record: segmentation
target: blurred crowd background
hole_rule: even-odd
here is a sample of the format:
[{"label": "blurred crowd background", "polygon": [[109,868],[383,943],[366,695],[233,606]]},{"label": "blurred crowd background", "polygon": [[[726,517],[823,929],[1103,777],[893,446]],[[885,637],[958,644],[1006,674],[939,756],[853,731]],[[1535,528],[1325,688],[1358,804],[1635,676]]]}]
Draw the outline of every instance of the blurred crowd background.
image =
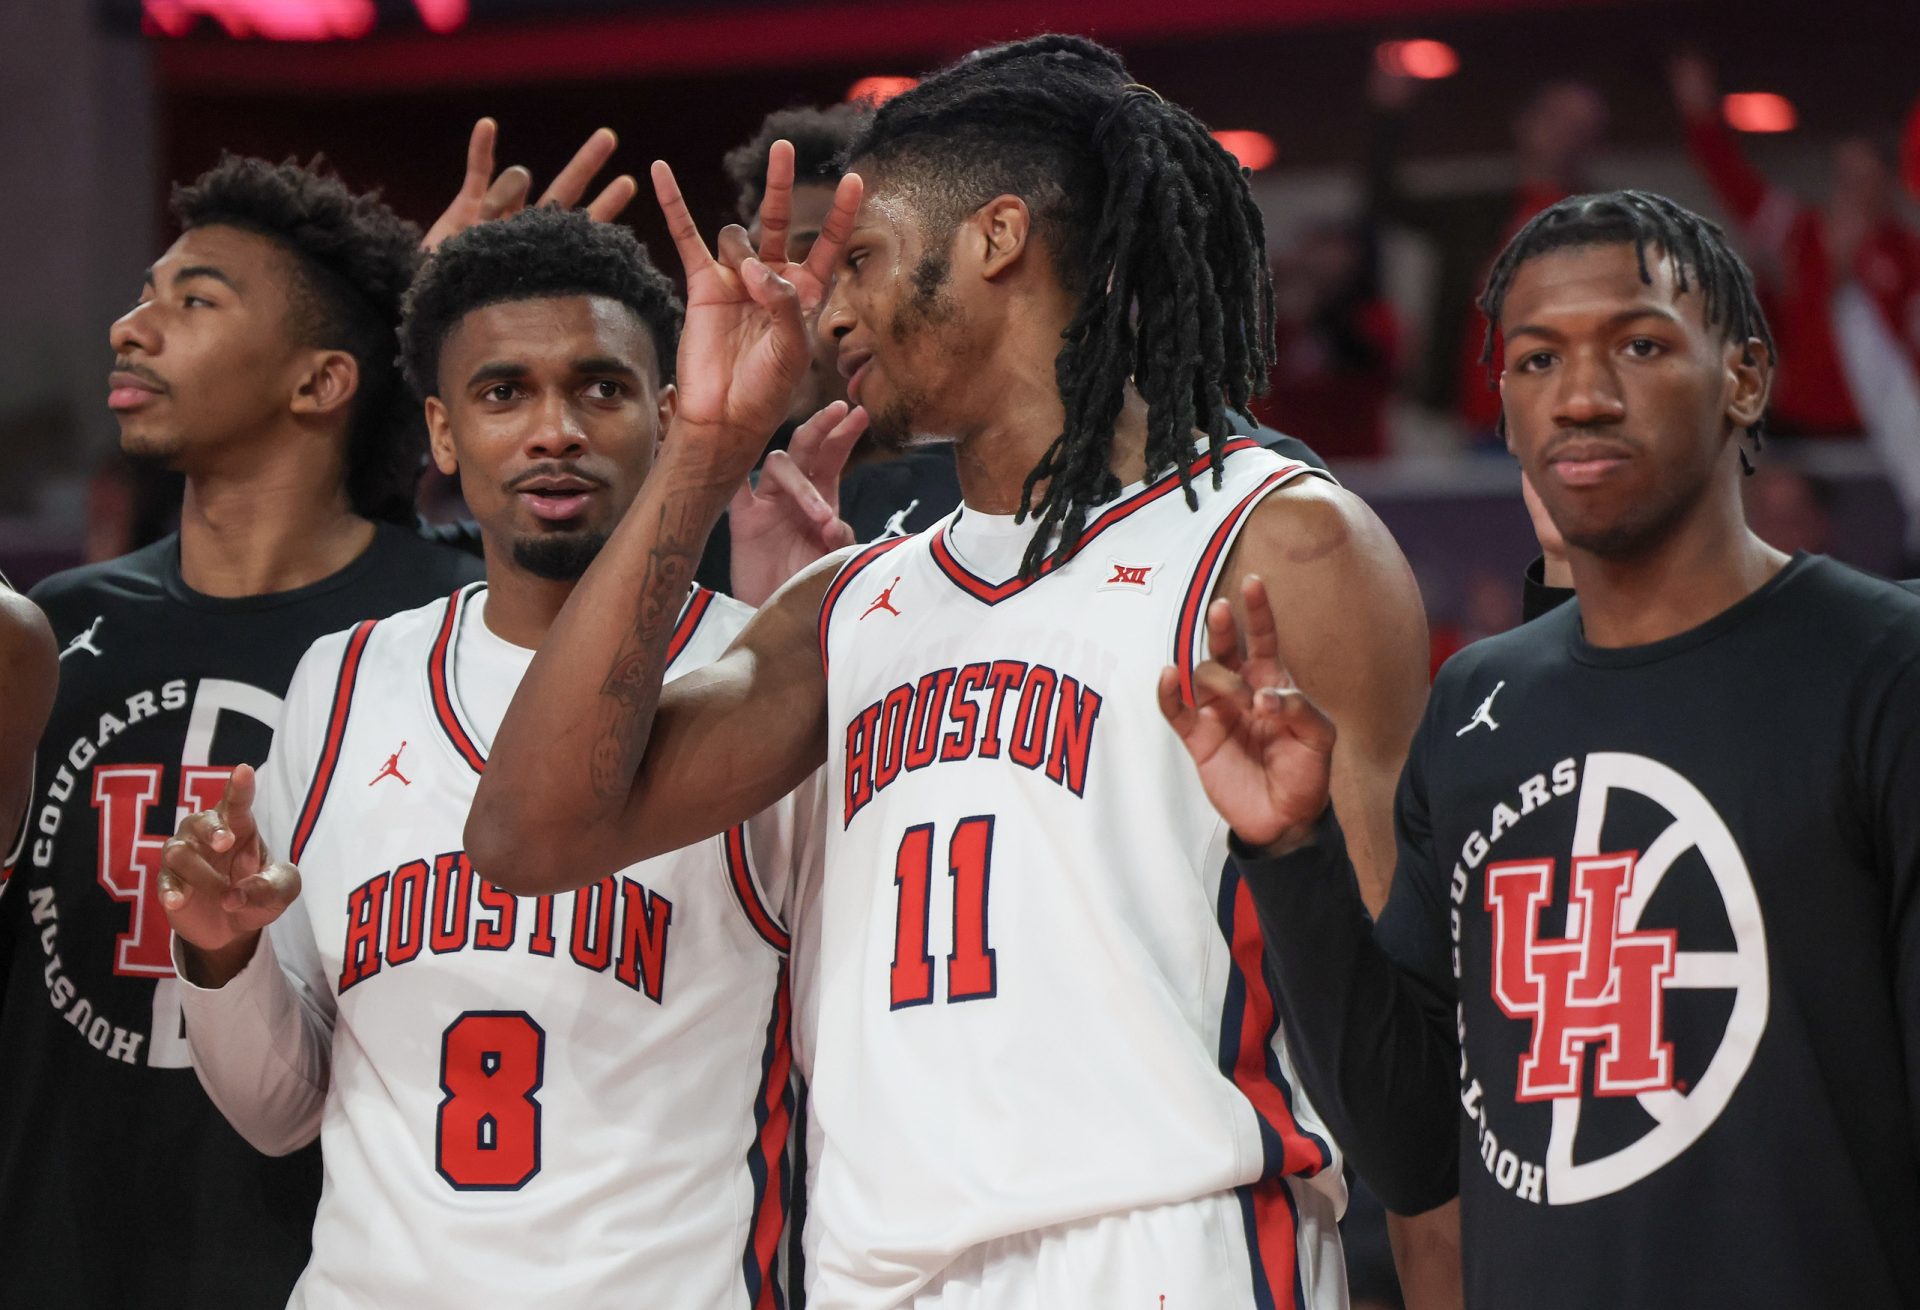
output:
[{"label": "blurred crowd background", "polygon": [[[1920,430],[1888,407],[1834,316],[1852,296],[1903,367],[1920,366],[1920,5],[1894,0],[1612,0],[1057,0],[65,0],[7,6],[0,49],[0,145],[13,168],[0,222],[10,294],[0,299],[0,566],[22,586],[71,563],[115,555],[167,531],[177,486],[118,457],[105,401],[108,324],[138,293],[142,269],[167,243],[165,191],[230,150],[278,158],[324,152],[353,185],[379,185],[402,212],[427,224],[458,188],[470,125],[484,113],[501,122],[500,161],[528,164],[540,188],[595,126],[612,126],[622,138],[614,168],[641,176],[651,157],[669,158],[706,221],[731,220],[735,197],[720,162],[772,109],[883,96],[901,80],[982,44],[1049,29],[1082,31],[1120,48],[1146,83],[1204,118],[1250,169],[1265,214],[1280,303],[1279,358],[1259,418],[1312,444],[1386,519],[1421,575],[1437,656],[1518,621],[1519,571],[1534,551],[1513,465],[1502,450],[1473,299],[1492,254],[1533,211],[1579,190],[1631,186],[1659,190],[1728,224],[1759,277],[1783,356],[1768,447],[1749,486],[1755,526],[1781,548],[1819,550],[1886,574],[1920,569]],[[625,218],[663,254],[666,235],[645,192]],[[439,495],[422,504],[433,518],[459,513]]]}]

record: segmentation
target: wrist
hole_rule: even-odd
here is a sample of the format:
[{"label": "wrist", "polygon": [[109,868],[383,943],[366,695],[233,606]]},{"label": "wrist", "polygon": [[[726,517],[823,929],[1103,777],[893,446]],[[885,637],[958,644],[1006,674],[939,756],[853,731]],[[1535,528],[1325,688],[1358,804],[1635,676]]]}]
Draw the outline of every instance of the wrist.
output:
[{"label": "wrist", "polygon": [[241,935],[219,948],[205,948],[194,944],[183,937],[178,937],[181,972],[187,982],[197,987],[212,989],[223,987],[244,970],[258,948],[260,932],[256,930]]},{"label": "wrist", "polygon": [[768,434],[744,434],[724,423],[691,423],[676,416],[664,433],[657,461],[658,468],[669,473],[679,485],[680,494],[694,493],[717,498],[722,507],[752,472],[766,448]]},{"label": "wrist", "polygon": [[1251,840],[1235,830],[1229,832],[1229,847],[1235,854],[1270,859],[1279,859],[1323,843],[1332,822],[1333,809],[1330,800],[1312,822],[1284,830],[1272,839],[1261,841]]}]

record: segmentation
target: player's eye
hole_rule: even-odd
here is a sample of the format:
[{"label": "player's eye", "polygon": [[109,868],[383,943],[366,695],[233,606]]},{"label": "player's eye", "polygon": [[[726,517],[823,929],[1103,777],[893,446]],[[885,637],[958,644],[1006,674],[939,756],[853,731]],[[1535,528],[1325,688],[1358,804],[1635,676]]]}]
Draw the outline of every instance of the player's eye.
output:
[{"label": "player's eye", "polygon": [[514,384],[503,382],[497,382],[486,387],[482,393],[482,398],[488,402],[504,403],[513,399],[515,392]]},{"label": "player's eye", "polygon": [[1636,358],[1652,358],[1664,352],[1664,344],[1654,339],[1643,337],[1637,337],[1630,340],[1627,344],[1628,352]]},{"label": "player's eye", "polygon": [[621,398],[625,393],[625,388],[618,382],[608,379],[599,379],[588,384],[587,391],[592,398],[602,400],[613,400]]},{"label": "player's eye", "polygon": [[1549,352],[1540,351],[1531,353],[1523,357],[1517,365],[1518,371],[1525,373],[1540,372],[1551,366],[1554,356]]},{"label": "player's eye", "polygon": [[189,308],[200,307],[212,307],[213,302],[205,298],[191,294],[184,296],[182,302],[184,306]]}]

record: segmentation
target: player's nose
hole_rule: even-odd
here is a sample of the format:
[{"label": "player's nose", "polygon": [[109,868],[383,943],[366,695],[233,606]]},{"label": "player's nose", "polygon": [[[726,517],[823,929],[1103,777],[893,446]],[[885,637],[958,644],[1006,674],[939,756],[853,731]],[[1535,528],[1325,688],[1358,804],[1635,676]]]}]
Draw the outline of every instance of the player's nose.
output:
[{"label": "player's nose", "polygon": [[110,325],[109,334],[110,346],[116,356],[125,356],[137,351],[150,355],[158,352],[160,341],[156,315],[152,311],[153,301],[146,301],[130,308]]}]

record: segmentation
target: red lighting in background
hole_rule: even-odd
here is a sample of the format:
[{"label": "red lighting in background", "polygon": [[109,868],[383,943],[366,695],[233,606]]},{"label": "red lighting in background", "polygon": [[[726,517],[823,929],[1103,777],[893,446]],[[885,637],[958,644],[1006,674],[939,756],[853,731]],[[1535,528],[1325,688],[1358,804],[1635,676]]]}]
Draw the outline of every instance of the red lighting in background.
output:
[{"label": "red lighting in background", "polygon": [[1213,139],[1247,169],[1257,171],[1267,168],[1276,160],[1278,152],[1274,139],[1263,133],[1249,130],[1223,130],[1211,132]]},{"label": "red lighting in background", "polygon": [[444,34],[452,32],[464,26],[468,18],[469,0],[414,0],[414,4],[424,25],[432,32]]},{"label": "red lighting in background", "polygon": [[898,95],[918,85],[918,78],[904,76],[869,76],[858,79],[848,90],[845,98],[848,103],[865,102],[876,108]]},{"label": "red lighting in background", "polygon": [[1375,58],[1380,67],[1390,74],[1424,80],[1443,79],[1454,75],[1459,70],[1459,56],[1449,44],[1435,40],[1417,39],[1413,40],[1383,42],[1375,49]]},{"label": "red lighting in background", "polygon": [[1763,92],[1730,93],[1722,99],[1723,116],[1728,125],[1738,131],[1752,133],[1781,133],[1793,130],[1797,124],[1797,115],[1792,102],[1777,94]]},{"label": "red lighting in background", "polygon": [[[143,0],[143,29],[151,35],[182,38],[190,34],[203,18],[213,20],[229,37],[289,41],[317,41],[361,38],[373,30],[377,17],[374,0]],[[469,0],[412,0],[424,26],[435,33],[447,33],[462,28],[468,19]]]}]

